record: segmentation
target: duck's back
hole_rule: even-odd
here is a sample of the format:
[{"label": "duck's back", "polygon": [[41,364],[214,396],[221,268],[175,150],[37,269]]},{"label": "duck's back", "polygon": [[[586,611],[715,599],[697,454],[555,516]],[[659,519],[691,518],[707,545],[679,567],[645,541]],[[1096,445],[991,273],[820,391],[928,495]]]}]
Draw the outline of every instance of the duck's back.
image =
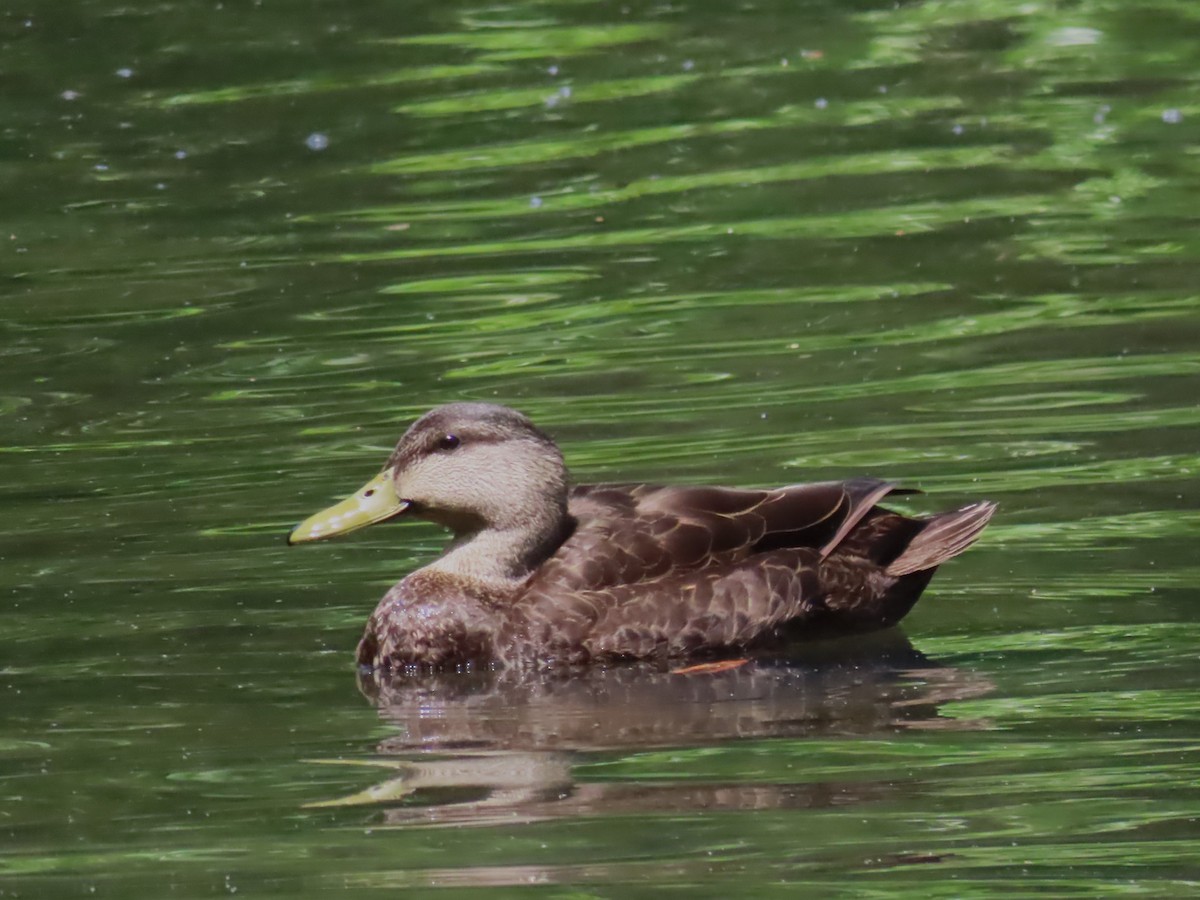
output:
[{"label": "duck's back", "polygon": [[[834,620],[834,624],[882,627],[903,615],[921,592],[937,564],[966,547],[990,517],[991,507],[978,506],[944,514],[960,524],[944,521],[938,547],[925,546],[921,571],[891,572],[934,519],[909,519],[875,506],[894,486],[872,478],[761,490],[643,485],[600,485],[576,487],[569,508],[577,524],[572,534],[539,570],[518,603],[504,638],[520,656],[526,647],[563,660],[584,661],[600,657],[642,657],[661,652],[681,654],[733,646],[748,646],[776,636],[802,621]],[[891,613],[883,608],[900,581],[905,589]]]}]

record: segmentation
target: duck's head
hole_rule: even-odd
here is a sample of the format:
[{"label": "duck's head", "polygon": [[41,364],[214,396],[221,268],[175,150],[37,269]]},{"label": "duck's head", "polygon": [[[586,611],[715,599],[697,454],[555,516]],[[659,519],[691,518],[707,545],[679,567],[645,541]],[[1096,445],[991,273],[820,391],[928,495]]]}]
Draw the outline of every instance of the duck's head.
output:
[{"label": "duck's head", "polygon": [[568,477],[561,453],[554,441],[521,413],[507,407],[481,403],[457,403],[435,408],[414,422],[400,440],[380,473],[349,498],[305,520],[289,534],[288,544],[318,540],[345,533],[404,514],[433,520],[462,536],[485,530],[521,531],[566,518]]}]

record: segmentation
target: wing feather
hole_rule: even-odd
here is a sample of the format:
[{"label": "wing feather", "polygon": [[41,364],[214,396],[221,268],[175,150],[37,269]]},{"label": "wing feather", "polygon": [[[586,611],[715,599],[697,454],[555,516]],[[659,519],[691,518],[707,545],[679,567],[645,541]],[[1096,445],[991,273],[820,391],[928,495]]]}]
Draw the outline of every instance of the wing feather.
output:
[{"label": "wing feather", "polygon": [[574,533],[540,569],[530,588],[554,585],[563,590],[584,590],[655,580],[696,569],[735,564],[750,557],[777,549],[812,547],[827,556],[884,494],[893,489],[890,483],[870,479],[797,485],[771,490],[748,490],[712,487],[664,487],[652,485],[588,485],[575,488],[569,508],[578,523]]},{"label": "wing feather", "polygon": [[574,533],[538,571],[519,600],[518,628],[526,641],[581,650],[591,657],[643,657],[661,651],[686,653],[700,648],[749,644],[804,612],[807,605],[818,601],[820,563],[892,487],[884,481],[863,479],[760,490],[642,485],[596,485],[575,487],[569,508],[577,523]]}]

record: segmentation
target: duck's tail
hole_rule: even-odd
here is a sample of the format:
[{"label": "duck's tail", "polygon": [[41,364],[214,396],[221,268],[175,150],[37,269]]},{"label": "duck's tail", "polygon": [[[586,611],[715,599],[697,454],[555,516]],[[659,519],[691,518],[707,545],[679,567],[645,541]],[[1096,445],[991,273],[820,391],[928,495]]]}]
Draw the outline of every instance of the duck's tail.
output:
[{"label": "duck's tail", "polygon": [[965,506],[959,509],[934,515],[924,520],[924,526],[901,553],[887,565],[885,570],[888,575],[898,577],[935,568],[947,560],[963,552],[975,541],[996,510],[996,502],[984,501]]}]

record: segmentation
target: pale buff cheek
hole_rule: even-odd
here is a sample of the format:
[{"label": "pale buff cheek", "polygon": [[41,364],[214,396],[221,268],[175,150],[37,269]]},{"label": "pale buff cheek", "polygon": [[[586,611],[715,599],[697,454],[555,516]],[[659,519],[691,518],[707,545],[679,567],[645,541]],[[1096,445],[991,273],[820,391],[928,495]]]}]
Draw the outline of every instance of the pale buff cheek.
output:
[{"label": "pale buff cheek", "polygon": [[[400,497],[434,508],[469,510],[493,521],[507,517],[518,507],[543,494],[561,491],[561,468],[535,455],[532,447],[528,449],[510,443],[487,444],[463,448],[453,453],[431,455],[409,466],[397,481],[397,492]],[[519,467],[514,461],[514,456],[521,461]]]}]

